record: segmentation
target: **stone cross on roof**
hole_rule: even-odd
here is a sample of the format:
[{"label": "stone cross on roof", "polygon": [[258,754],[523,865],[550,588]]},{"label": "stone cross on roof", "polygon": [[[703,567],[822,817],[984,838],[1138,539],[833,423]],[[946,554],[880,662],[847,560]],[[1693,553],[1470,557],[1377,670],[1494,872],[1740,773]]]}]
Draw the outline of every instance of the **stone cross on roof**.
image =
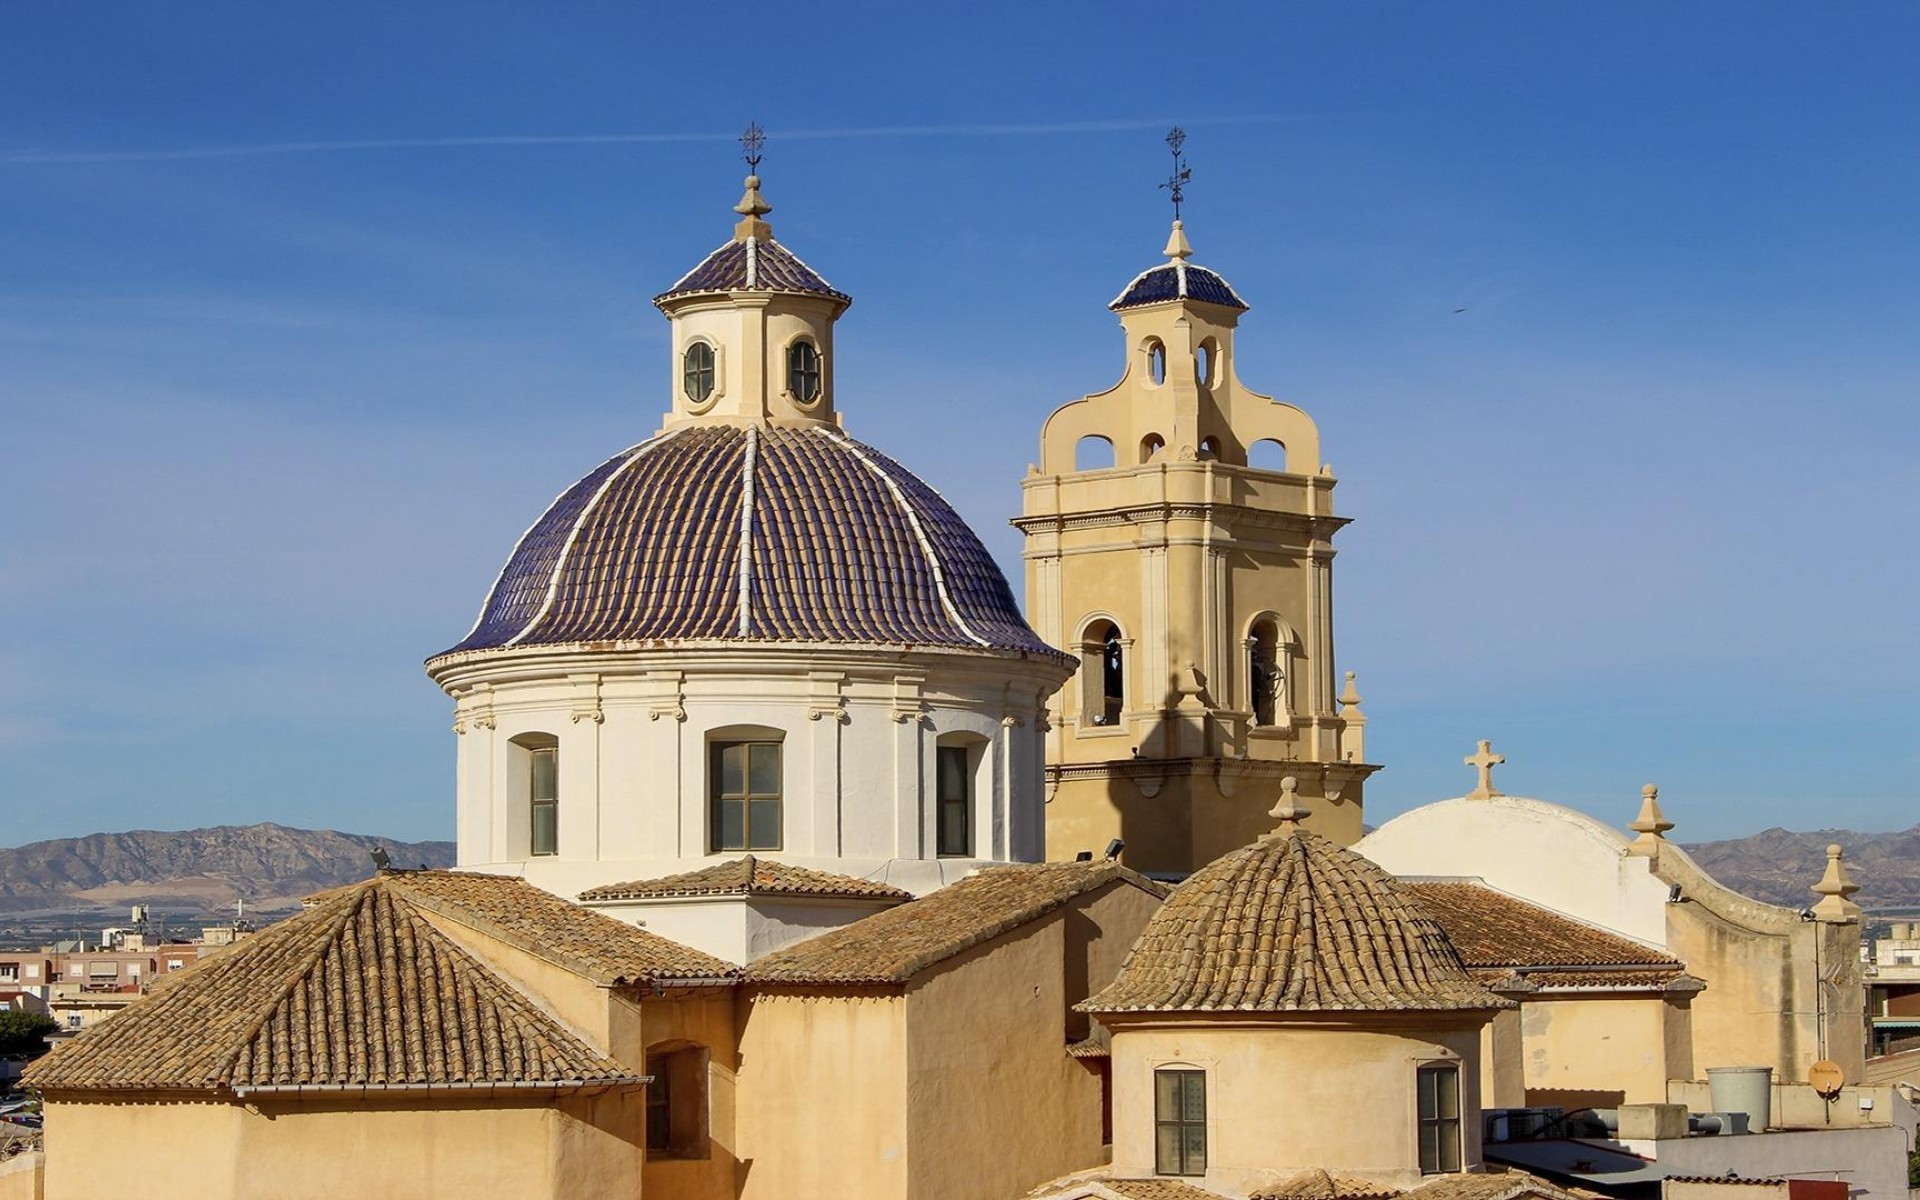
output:
[{"label": "stone cross on roof", "polygon": [[1487,799],[1504,795],[1492,785],[1492,768],[1506,761],[1503,755],[1496,754],[1491,751],[1490,740],[1480,739],[1476,754],[1465,757],[1463,763],[1476,768],[1478,772],[1477,787],[1467,795],[1467,799]]}]

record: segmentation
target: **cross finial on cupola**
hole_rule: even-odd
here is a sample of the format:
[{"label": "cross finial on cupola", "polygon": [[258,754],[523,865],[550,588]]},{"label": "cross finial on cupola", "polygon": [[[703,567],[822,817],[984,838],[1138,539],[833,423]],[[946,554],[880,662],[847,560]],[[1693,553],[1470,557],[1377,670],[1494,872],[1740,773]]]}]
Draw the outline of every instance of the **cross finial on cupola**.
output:
[{"label": "cross finial on cupola", "polygon": [[747,164],[750,172],[745,181],[745,194],[734,210],[743,216],[735,228],[735,240],[739,242],[771,239],[771,226],[762,219],[772,209],[759,192],[760,181],[757,171],[762,158],[765,141],[764,131],[754,122],[750,122],[740,137],[743,159]]},{"label": "cross finial on cupola", "polygon": [[1273,832],[1277,835],[1285,835],[1296,831],[1300,825],[1310,814],[1297,795],[1298,780],[1292,776],[1285,776],[1280,782],[1281,793],[1279,800],[1269,814],[1280,822]]},{"label": "cross finial on cupola", "polygon": [[1477,768],[1478,778],[1476,788],[1467,795],[1466,799],[1488,799],[1504,795],[1492,786],[1492,768],[1505,762],[1504,756],[1492,752],[1489,739],[1481,739],[1478,743],[1476,754],[1465,757],[1464,764]]},{"label": "cross finial on cupola", "polygon": [[1169,192],[1174,214],[1172,228],[1164,253],[1172,260],[1184,260],[1192,256],[1192,248],[1185,234],[1181,213],[1185,185],[1190,181],[1191,173],[1182,151],[1187,136],[1182,128],[1175,125],[1164,138],[1173,155],[1172,172],[1159,186]]}]

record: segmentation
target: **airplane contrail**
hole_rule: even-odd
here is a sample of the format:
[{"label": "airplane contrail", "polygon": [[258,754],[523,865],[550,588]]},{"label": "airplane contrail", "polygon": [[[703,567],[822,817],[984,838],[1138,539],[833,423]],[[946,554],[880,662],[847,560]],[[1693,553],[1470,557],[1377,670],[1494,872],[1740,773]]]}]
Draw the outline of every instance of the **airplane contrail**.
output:
[{"label": "airplane contrail", "polygon": [[[147,150],[103,151],[30,151],[0,152],[0,165],[151,162],[404,149],[708,142],[733,141],[737,134],[712,132],[640,132],[636,133],[467,136],[299,141]],[[814,129],[769,130],[769,137],[782,140],[827,140],[923,136],[928,137],[1019,136],[1130,131],[1161,128],[1173,122],[1170,118],[1093,120],[1040,123],[1006,123],[911,125]],[[1302,115],[1252,114],[1233,116],[1185,118],[1180,123],[1193,126],[1268,124],[1307,120]]]}]

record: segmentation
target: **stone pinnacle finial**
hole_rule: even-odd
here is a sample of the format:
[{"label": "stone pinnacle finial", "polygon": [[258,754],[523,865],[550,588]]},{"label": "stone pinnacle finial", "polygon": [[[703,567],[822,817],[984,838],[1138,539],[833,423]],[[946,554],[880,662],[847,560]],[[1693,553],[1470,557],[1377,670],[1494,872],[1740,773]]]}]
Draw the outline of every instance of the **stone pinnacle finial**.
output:
[{"label": "stone pinnacle finial", "polygon": [[[1357,710],[1362,701],[1362,697],[1357,691],[1357,673],[1353,671],[1346,671],[1345,676],[1345,687],[1337,701],[1343,710]],[[1348,715],[1343,711],[1342,715]]]},{"label": "stone pinnacle finial", "polygon": [[1630,848],[1637,853],[1651,853],[1664,839],[1665,833],[1674,827],[1674,823],[1665,817],[1658,803],[1658,787],[1650,783],[1642,787],[1643,801],[1638,816],[1628,827],[1639,835]]},{"label": "stone pinnacle finial", "polygon": [[1175,261],[1188,259],[1193,253],[1191,245],[1184,231],[1183,221],[1175,218],[1164,252],[1169,259]]},{"label": "stone pinnacle finial", "polygon": [[1489,739],[1481,739],[1478,743],[1476,754],[1465,757],[1464,764],[1476,768],[1478,773],[1477,785],[1474,790],[1468,793],[1466,799],[1487,799],[1505,795],[1492,786],[1492,767],[1505,763],[1505,756],[1492,753]]},{"label": "stone pinnacle finial", "polygon": [[1853,880],[1844,863],[1844,850],[1840,844],[1831,844],[1826,848],[1827,862],[1822,878],[1810,889],[1822,898],[1812,909],[1816,920],[1840,924],[1857,922],[1862,914],[1862,909],[1849,898],[1861,889]]},{"label": "stone pinnacle finial", "polygon": [[1269,814],[1278,820],[1279,824],[1274,831],[1274,835],[1283,835],[1295,831],[1301,822],[1309,816],[1309,811],[1301,804],[1297,795],[1298,782],[1294,776],[1286,776],[1280,782],[1281,793],[1279,800]]}]

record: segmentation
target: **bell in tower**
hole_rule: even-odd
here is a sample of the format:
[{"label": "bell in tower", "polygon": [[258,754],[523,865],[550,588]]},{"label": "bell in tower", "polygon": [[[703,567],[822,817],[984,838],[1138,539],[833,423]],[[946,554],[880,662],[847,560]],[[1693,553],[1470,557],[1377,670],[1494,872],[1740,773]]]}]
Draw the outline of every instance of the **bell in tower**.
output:
[{"label": "bell in tower", "polygon": [[1316,810],[1319,832],[1344,845],[1361,836],[1362,783],[1377,767],[1364,762],[1363,721],[1351,680],[1337,690],[1332,632],[1332,537],[1347,521],[1332,512],[1334,478],[1320,462],[1317,428],[1304,411],[1247,389],[1236,374],[1233,337],[1247,305],[1222,275],[1196,264],[1179,211],[1187,173],[1178,129],[1168,138],[1176,163],[1167,183],[1176,211],[1163,262],[1137,275],[1108,306],[1119,315],[1127,358],[1118,384],[1055,410],[1043,426],[1040,460],[1022,483],[1029,618],[1042,637],[1080,657],[1079,676],[1053,697],[1047,761],[1049,857],[1064,859],[1122,841],[1124,862],[1140,870],[1181,876],[1264,833],[1283,778],[1291,776]]}]

